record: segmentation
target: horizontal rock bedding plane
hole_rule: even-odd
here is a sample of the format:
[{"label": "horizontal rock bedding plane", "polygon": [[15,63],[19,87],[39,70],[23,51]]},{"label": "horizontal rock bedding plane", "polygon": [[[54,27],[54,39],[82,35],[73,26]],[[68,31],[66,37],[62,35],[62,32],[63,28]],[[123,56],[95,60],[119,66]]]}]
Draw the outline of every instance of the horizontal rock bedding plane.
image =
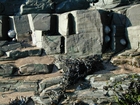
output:
[{"label": "horizontal rock bedding plane", "polygon": [[126,104],[136,105],[140,105],[140,46],[139,48],[140,40],[140,4],[140,0],[12,0],[1,0],[0,3],[0,105],[119,105],[128,105]]}]

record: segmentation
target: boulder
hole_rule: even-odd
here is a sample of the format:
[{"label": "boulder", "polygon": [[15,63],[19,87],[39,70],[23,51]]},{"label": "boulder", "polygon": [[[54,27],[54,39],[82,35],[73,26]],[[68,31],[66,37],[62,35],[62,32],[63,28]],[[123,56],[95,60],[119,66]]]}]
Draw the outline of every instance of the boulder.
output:
[{"label": "boulder", "polygon": [[46,73],[51,73],[53,70],[53,66],[55,65],[51,64],[50,65],[44,64],[28,64],[21,66],[19,69],[19,74],[22,75],[30,75],[43,73],[48,74]]}]

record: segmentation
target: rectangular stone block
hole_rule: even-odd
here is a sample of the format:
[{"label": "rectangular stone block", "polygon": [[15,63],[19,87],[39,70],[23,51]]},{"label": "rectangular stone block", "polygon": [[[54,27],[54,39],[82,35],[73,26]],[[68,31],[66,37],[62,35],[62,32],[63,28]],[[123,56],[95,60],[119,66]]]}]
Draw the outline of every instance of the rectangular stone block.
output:
[{"label": "rectangular stone block", "polygon": [[82,34],[78,34],[67,36],[66,39],[66,53],[69,55],[76,55],[81,56],[82,54],[82,56],[86,55],[90,55],[101,54],[102,52],[102,37],[99,36],[101,35],[96,35],[95,33],[95,35],[92,33],[80,33]]},{"label": "rectangular stone block", "polygon": [[98,11],[88,10],[75,10],[77,11],[73,11],[61,14],[60,16],[59,14],[59,33],[63,35],[68,35],[80,33],[86,33],[93,32],[95,34],[101,34],[102,32],[102,27],[100,15]]},{"label": "rectangular stone block", "polygon": [[62,47],[64,50],[64,45],[61,45],[65,43],[64,40],[64,38],[60,35],[50,35],[46,34],[46,31],[38,30],[37,29],[33,35],[33,39],[32,37],[33,41],[33,44],[40,48],[43,48],[45,50],[46,54],[58,54],[62,53]]},{"label": "rectangular stone block", "polygon": [[13,16],[13,21],[15,30],[17,34],[17,39],[20,40],[29,40],[30,35],[29,34],[30,29],[31,31],[30,27],[28,17],[27,15],[23,15],[21,16]]},{"label": "rectangular stone block", "polygon": [[127,37],[129,44],[128,42],[128,47],[132,49],[140,49],[140,25],[138,26],[132,26],[127,28],[126,31],[126,35],[128,38]]},{"label": "rectangular stone block", "polygon": [[50,20],[51,18],[50,14],[29,14],[28,16],[31,29],[34,30],[50,30]]},{"label": "rectangular stone block", "polygon": [[130,26],[135,26],[140,25],[140,11],[139,13],[140,8],[140,4],[136,4],[138,5],[134,5],[127,9],[126,14],[127,17],[129,21]]},{"label": "rectangular stone block", "polygon": [[42,38],[42,46],[44,49],[47,55],[48,54],[60,54],[61,52],[61,42],[62,36],[58,35],[59,36],[51,36],[43,35]]}]

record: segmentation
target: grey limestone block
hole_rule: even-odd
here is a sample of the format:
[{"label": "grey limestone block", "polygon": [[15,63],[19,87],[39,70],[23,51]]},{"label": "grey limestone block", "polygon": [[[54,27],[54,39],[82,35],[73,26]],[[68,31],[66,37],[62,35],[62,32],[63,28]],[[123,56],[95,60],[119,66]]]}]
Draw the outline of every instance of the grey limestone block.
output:
[{"label": "grey limestone block", "polygon": [[98,35],[91,33],[80,33],[82,34],[78,34],[67,36],[66,39],[66,53],[69,54],[73,55],[77,53],[79,55],[89,55],[100,54],[102,53],[101,49],[102,51],[102,37],[101,39],[100,35]]},{"label": "grey limestone block", "polygon": [[20,16],[13,16],[13,21],[15,28],[17,36],[17,39],[20,40],[26,40],[24,39],[28,40],[29,36],[29,32],[31,29],[30,30],[29,20],[27,15],[24,15]]},{"label": "grey limestone block", "polygon": [[140,11],[139,13],[140,8],[140,4],[136,4],[138,5],[131,6],[131,7],[127,9],[126,14],[126,15],[130,22],[131,26],[136,26],[140,24],[140,17],[139,19],[140,15]]},{"label": "grey limestone block", "polygon": [[58,35],[54,36],[49,36],[46,35],[42,36],[42,48],[45,50],[46,54],[60,54],[61,52],[61,40],[62,36]]},{"label": "grey limestone block", "polygon": [[103,31],[102,33],[102,26],[103,28],[101,21],[100,15],[98,11],[96,10],[78,10],[73,12],[72,13],[72,14],[75,18],[76,24],[75,28],[76,26],[76,33],[90,33],[90,32],[94,34],[95,35],[99,35],[101,38],[102,36]]},{"label": "grey limestone block", "polygon": [[138,50],[140,45],[140,33],[139,35],[140,31],[140,25],[136,26],[132,26],[127,28],[126,31],[126,35],[128,38],[128,43],[129,41],[128,48],[136,50]]},{"label": "grey limestone block", "polygon": [[59,15],[59,30],[60,34],[64,35],[68,35],[82,33],[87,33],[91,32],[96,35],[97,35],[97,34],[102,36],[102,26],[103,28],[101,21],[100,15],[98,11],[96,10],[74,10],[76,11],[67,12]]},{"label": "grey limestone block", "polygon": [[50,30],[50,21],[51,17],[50,14],[45,14],[47,13],[41,14],[42,13],[37,14],[33,13],[35,14],[29,14],[28,16],[30,23],[29,21],[30,25],[31,27],[32,25],[31,29],[36,30],[46,30],[46,31]]}]

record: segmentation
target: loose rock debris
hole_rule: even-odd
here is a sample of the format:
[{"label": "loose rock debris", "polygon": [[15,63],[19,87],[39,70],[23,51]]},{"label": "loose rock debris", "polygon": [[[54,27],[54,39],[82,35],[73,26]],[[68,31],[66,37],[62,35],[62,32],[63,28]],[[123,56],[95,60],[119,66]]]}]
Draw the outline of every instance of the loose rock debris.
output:
[{"label": "loose rock debris", "polygon": [[[63,67],[64,72],[63,77],[59,84],[59,87],[61,88],[55,89],[44,91],[43,97],[42,95],[41,98],[46,99],[48,98],[50,101],[51,105],[56,105],[60,104],[60,102],[64,99],[68,98],[68,94],[69,92],[67,90],[70,86],[75,85],[79,80],[83,80],[85,77],[86,76],[95,72],[96,71],[104,69],[104,67],[101,60],[100,61],[100,57],[96,55],[97,56],[90,56],[83,58],[79,58],[71,59],[73,58],[62,60],[62,59],[60,60],[64,62]],[[18,100],[20,99],[16,99],[12,101],[11,100],[10,105],[27,105],[25,102],[21,101],[22,99]],[[84,83],[84,82],[78,86],[77,89],[79,90],[80,88],[80,90],[84,89],[88,87],[90,87],[91,86],[87,83]],[[79,101],[81,102],[76,102],[75,105],[79,105],[84,102]],[[19,103],[20,101],[20,104]]]}]

